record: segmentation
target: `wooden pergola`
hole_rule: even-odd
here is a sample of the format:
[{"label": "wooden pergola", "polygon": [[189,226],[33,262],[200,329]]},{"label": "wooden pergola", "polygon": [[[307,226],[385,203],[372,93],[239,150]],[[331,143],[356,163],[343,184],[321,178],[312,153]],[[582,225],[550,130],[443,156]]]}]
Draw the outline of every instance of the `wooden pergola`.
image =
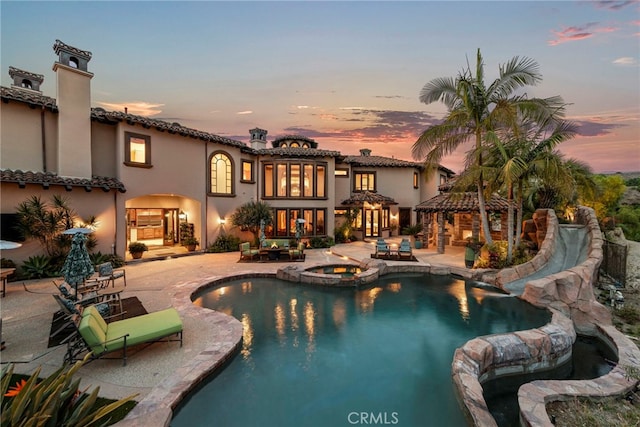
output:
[{"label": "wooden pergola", "polygon": [[[478,198],[476,192],[444,192],[416,206],[415,211],[420,214],[423,227],[423,234],[422,238],[424,247],[429,247],[429,243],[437,246],[438,253],[444,253],[446,244],[464,246],[471,237],[482,241],[482,232],[480,222]],[[505,240],[507,235],[507,214],[509,207],[509,200],[495,194],[485,201],[485,206],[489,220],[492,238],[496,240]],[[452,223],[448,223],[445,219],[452,214]]]}]

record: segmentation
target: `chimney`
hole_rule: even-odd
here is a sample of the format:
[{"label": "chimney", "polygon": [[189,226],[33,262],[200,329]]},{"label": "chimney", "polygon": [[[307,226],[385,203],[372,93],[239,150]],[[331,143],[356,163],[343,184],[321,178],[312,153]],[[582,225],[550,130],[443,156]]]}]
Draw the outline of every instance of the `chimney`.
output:
[{"label": "chimney", "polygon": [[263,129],[258,128],[254,128],[249,131],[251,136],[250,143],[251,148],[258,150],[266,148],[266,138],[268,131]]},{"label": "chimney", "polygon": [[372,150],[364,148],[359,150],[361,155],[361,156],[366,157],[370,156]]},{"label": "chimney", "polygon": [[36,74],[26,71],[10,66],[9,69],[9,74],[13,81],[12,87],[20,89],[35,92],[41,94],[40,86],[43,82],[45,76],[38,74]]},{"label": "chimney", "polygon": [[90,82],[94,74],[87,71],[87,66],[92,56],[91,52],[81,50],[65,44],[57,39],[52,49],[58,56],[58,61],[54,63],[53,70],[56,74],[57,80],[58,128],[58,151],[57,155],[58,175],[68,177],[92,178],[91,160],[91,97]]}]

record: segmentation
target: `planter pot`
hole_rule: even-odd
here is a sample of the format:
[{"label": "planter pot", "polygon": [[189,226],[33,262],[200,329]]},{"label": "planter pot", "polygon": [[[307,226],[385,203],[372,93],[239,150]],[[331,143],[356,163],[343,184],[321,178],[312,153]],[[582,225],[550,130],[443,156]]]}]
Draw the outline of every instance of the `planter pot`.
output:
[{"label": "planter pot", "polygon": [[187,250],[190,252],[195,251],[196,247],[196,245],[186,245]]},{"label": "planter pot", "polygon": [[144,252],[131,252],[131,255],[133,259],[140,259],[143,255]]},{"label": "planter pot", "polygon": [[465,264],[466,268],[472,268],[474,264],[475,260],[475,251],[471,248],[466,246],[465,251]]},{"label": "planter pot", "polygon": [[422,241],[416,239],[414,245],[416,249],[421,249],[422,247]]}]

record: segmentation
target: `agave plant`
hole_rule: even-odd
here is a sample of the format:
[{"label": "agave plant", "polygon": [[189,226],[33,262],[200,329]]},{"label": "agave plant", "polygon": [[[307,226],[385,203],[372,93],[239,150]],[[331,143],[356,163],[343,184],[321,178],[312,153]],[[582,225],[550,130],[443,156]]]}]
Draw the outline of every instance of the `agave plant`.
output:
[{"label": "agave plant", "polygon": [[1,408],[0,421],[1,427],[26,426],[34,426],[51,427],[63,425],[70,427],[99,426],[106,426],[111,423],[114,411],[133,399],[135,395],[130,396],[101,407],[95,405],[98,396],[99,386],[88,394],[79,389],[80,379],[73,380],[74,374],[80,369],[87,359],[86,358],[70,368],[63,366],[44,380],[39,381],[40,367],[26,380],[19,381],[13,388],[10,383],[13,372],[13,365],[6,365],[1,372],[0,390]]},{"label": "agave plant", "polygon": [[22,264],[21,269],[23,276],[29,279],[49,277],[53,277],[57,275],[56,268],[51,262],[51,258],[45,255],[36,255],[30,257]]}]

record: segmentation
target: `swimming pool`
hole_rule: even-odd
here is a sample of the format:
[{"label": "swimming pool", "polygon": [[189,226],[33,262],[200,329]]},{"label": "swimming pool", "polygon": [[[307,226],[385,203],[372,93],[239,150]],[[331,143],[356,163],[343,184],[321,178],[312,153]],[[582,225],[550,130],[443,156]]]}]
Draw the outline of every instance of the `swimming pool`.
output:
[{"label": "swimming pool", "polygon": [[467,425],[455,398],[450,368],[454,350],[475,336],[537,327],[549,322],[550,314],[518,299],[476,288],[469,283],[447,276],[405,274],[385,276],[366,289],[315,287],[266,278],[244,279],[225,283],[200,295],[194,303],[237,317],[244,325],[243,347],[228,366],[184,401],[170,424],[175,427],[220,425],[225,426],[277,425],[282,426],[333,426],[361,424],[390,424],[402,426]]}]

